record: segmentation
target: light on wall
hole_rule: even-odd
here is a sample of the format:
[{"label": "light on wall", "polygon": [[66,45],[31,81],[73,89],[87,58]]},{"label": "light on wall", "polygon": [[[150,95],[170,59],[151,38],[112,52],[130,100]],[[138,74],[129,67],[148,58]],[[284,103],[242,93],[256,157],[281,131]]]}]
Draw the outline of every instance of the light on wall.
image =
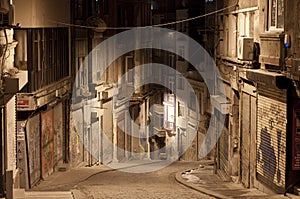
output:
[{"label": "light on wall", "polygon": [[291,42],[290,35],[289,34],[285,34],[284,37],[284,45],[286,48],[290,48],[291,46]]}]

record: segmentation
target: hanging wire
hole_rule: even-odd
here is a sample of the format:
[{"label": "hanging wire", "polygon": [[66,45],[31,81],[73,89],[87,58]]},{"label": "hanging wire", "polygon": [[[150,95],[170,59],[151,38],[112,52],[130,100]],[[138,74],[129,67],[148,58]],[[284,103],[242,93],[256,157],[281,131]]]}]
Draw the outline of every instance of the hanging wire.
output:
[{"label": "hanging wire", "polygon": [[72,27],[84,28],[91,29],[102,30],[100,29],[111,30],[120,30],[138,28],[143,28],[158,27],[162,27],[166,26],[171,25],[182,23],[194,20],[212,15],[222,12],[228,9],[236,7],[238,3],[238,1],[234,4],[221,9],[198,16],[185,19],[171,22],[158,24],[151,25],[145,26],[127,27],[97,27],[81,25],[73,24],[62,22],[51,20],[53,23],[58,23],[56,24],[64,25]]}]

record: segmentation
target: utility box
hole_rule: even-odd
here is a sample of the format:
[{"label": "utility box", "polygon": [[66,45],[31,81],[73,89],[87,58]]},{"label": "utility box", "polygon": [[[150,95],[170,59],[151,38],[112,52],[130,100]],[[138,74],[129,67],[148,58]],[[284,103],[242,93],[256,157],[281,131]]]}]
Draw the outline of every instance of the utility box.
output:
[{"label": "utility box", "polygon": [[252,61],[253,59],[253,38],[249,37],[239,37],[238,42],[238,58],[239,60],[248,61]]}]

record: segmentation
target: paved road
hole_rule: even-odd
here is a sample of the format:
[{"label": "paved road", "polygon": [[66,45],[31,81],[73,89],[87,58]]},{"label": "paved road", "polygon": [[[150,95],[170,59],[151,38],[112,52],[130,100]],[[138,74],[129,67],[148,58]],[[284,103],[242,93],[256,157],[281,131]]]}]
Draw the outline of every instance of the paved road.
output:
[{"label": "paved road", "polygon": [[73,192],[76,199],[99,199],[103,198],[108,199],[108,198],[117,199],[135,199],[139,198],[148,199],[171,199],[178,198],[182,199],[189,198],[205,199],[212,198],[203,194],[188,188],[176,182],[175,177],[175,173],[178,171],[183,170],[191,163],[177,162],[161,170],[149,173],[129,173],[116,170],[112,170],[95,174],[91,177],[82,182],[79,183],[73,187]]}]

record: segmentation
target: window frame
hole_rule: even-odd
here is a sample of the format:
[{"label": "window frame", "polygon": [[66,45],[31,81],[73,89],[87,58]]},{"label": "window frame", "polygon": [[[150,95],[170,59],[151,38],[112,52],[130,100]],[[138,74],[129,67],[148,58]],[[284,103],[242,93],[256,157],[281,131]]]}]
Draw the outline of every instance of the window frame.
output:
[{"label": "window frame", "polygon": [[[271,0],[267,0],[267,5],[268,9],[267,16],[267,30],[270,31],[284,31],[284,11],[285,13],[284,2],[285,4],[284,0]],[[278,24],[278,5],[279,1],[282,1],[282,12],[283,22],[282,27],[279,27]],[[272,6],[274,1],[275,1],[276,5],[275,10],[275,25],[272,25]]]}]

